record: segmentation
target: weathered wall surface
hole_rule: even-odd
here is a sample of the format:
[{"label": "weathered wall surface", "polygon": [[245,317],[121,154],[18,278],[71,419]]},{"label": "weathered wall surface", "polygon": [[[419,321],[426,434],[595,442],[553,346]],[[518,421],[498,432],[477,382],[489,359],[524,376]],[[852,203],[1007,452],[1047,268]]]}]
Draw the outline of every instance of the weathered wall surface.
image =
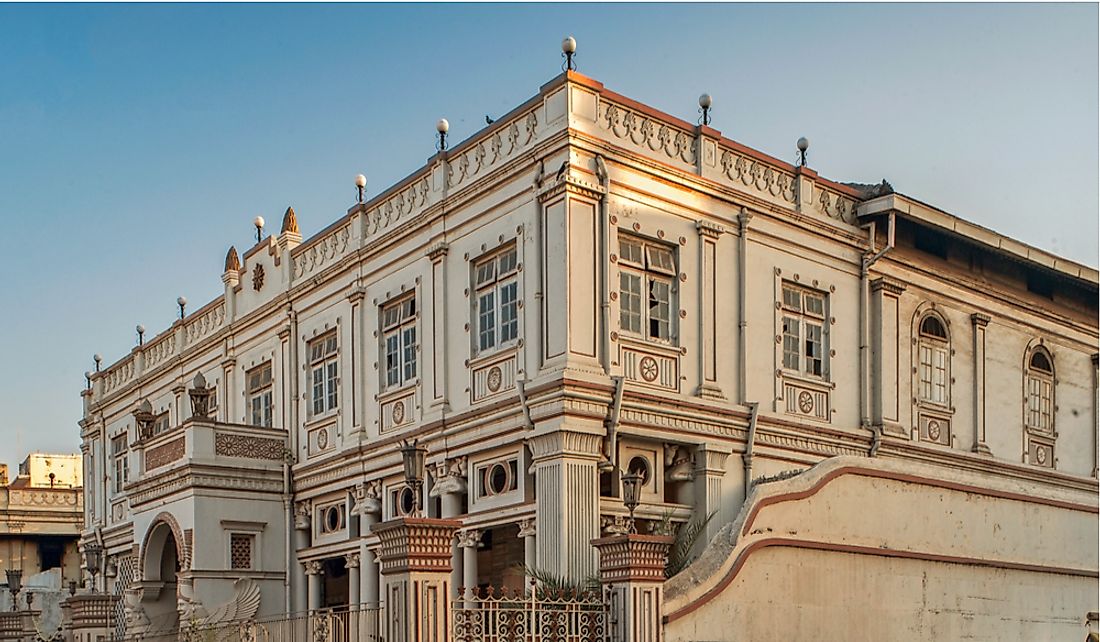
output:
[{"label": "weathered wall surface", "polygon": [[704,558],[667,584],[665,610],[668,641],[811,639],[832,640],[1044,640],[1083,639],[1086,613],[1097,610],[1097,504],[1095,496],[1015,482],[1007,483],[931,466],[838,456],[794,478],[757,487],[738,520],[721,532]]}]

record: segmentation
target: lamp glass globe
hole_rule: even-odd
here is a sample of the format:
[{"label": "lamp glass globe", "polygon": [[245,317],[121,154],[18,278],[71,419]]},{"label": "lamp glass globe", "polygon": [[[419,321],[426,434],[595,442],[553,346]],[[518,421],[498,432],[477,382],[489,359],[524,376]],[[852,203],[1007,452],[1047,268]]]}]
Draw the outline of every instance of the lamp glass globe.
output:
[{"label": "lamp glass globe", "polygon": [[135,329],[140,334],[144,334],[145,330],[145,326],[141,324],[138,324]]},{"label": "lamp glass globe", "polygon": [[800,151],[806,151],[809,146],[809,140],[805,137],[800,137],[797,142],[797,146]]},{"label": "lamp glass globe", "polygon": [[708,93],[704,93],[699,96],[698,103],[701,108],[707,109],[712,106],[712,97]]},{"label": "lamp glass globe", "polygon": [[362,174],[358,174],[355,178],[355,183],[357,187],[362,188],[366,186],[366,177]]},{"label": "lamp glass globe", "polygon": [[564,38],[561,45],[563,53],[570,54],[575,53],[577,47],[577,43],[575,37],[569,36]]},{"label": "lamp glass globe", "polygon": [[442,133],[447,133],[449,130],[449,124],[448,120],[444,118],[440,118],[436,124],[436,128],[437,132]]},{"label": "lamp glass globe", "polygon": [[177,298],[177,304],[180,306],[184,306],[188,303],[186,297],[181,296]]},{"label": "lamp glass globe", "polygon": [[253,221],[255,227],[259,228],[263,228],[265,224],[265,219],[261,216],[256,216]]}]

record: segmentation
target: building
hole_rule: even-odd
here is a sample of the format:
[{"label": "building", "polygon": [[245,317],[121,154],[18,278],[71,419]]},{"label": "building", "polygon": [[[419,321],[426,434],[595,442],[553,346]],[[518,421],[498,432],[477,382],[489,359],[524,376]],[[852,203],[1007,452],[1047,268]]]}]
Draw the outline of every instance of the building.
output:
[{"label": "building", "polygon": [[9,481],[7,465],[0,465],[0,579],[6,582],[6,570],[21,570],[23,582],[42,572],[57,569],[60,581],[80,580],[80,558],[77,547],[84,521],[81,455],[67,455],[32,453],[19,466],[17,476]]},{"label": "building", "polygon": [[[571,70],[542,85],[536,95],[471,137],[439,152],[409,177],[332,221],[310,221],[322,230],[303,242],[296,213],[288,207],[278,232],[241,252],[230,247],[221,273],[225,292],[91,376],[80,426],[86,473],[85,541],[103,542],[114,573],[107,590],[128,597],[128,631],[169,630],[183,622],[209,621],[229,603],[245,618],[387,601],[380,591],[375,525],[424,506],[427,515],[461,520],[452,549],[452,598],[458,586],[523,586],[524,566],[579,579],[598,571],[594,537],[627,531],[629,516],[618,494],[623,471],[643,475],[637,530],[652,533],[707,515],[712,551],[668,584],[663,603],[668,639],[716,639],[768,623],[771,636],[856,624],[871,631],[905,622],[916,640],[979,625],[1009,633],[1027,617],[1044,631],[1066,631],[1095,610],[1097,479],[1097,271],[1010,239],[881,185],[843,184],[739,144],[712,128],[663,114]],[[861,577],[908,578],[944,567],[935,597],[907,588],[884,602]],[[404,482],[398,446],[412,438],[427,447],[431,473],[419,499]],[[931,606],[963,593],[988,598],[972,611]],[[770,615],[754,622],[736,604],[754,604]],[[848,619],[823,617],[823,610],[843,601]],[[1018,575],[1037,579],[1014,593]]]}]

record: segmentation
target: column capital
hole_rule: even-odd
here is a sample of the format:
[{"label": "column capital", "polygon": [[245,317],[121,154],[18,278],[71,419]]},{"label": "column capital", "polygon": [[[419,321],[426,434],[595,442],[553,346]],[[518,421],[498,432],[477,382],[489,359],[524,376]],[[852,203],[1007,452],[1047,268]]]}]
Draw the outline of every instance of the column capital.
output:
[{"label": "column capital", "polygon": [[372,480],[355,485],[353,493],[353,505],[351,511],[351,515],[380,515],[382,511],[381,494],[381,480]]},{"label": "column capital", "polygon": [[518,537],[522,539],[536,536],[537,532],[536,527],[536,519],[532,517],[520,521],[518,525],[519,528]]},{"label": "column capital", "polygon": [[440,461],[434,465],[433,478],[434,482],[429,497],[439,497],[446,494],[462,494],[467,492],[466,471],[467,459],[464,455],[452,459]]},{"label": "column capital", "polygon": [[699,220],[696,224],[697,233],[702,237],[716,240],[725,232],[725,228],[723,226],[704,220]]},{"label": "column capital", "polygon": [[345,554],[345,567],[349,569],[358,568],[360,565],[360,554],[357,552]]},{"label": "column capital", "polygon": [[581,432],[565,429],[559,429],[529,437],[527,442],[532,454],[532,458],[535,462],[556,457],[569,456],[595,459],[599,459],[602,455],[601,449],[603,433],[595,433]]},{"label": "column capital", "polygon": [[989,316],[981,313],[973,313],[970,318],[972,323],[975,327],[980,327],[984,328],[988,325],[991,319]]},{"label": "column capital", "polygon": [[675,538],[668,536],[625,534],[600,538],[592,541],[592,545],[598,549],[600,557],[600,579],[603,583],[640,581],[661,583],[665,582],[665,566],[670,548]]},{"label": "column capital", "polygon": [[434,262],[439,261],[446,257],[449,251],[449,245],[445,242],[439,242],[430,246],[427,252],[427,255],[430,260]]},{"label": "column capital", "polygon": [[703,474],[711,476],[724,476],[726,472],[725,467],[725,463],[731,452],[730,450],[717,448],[714,444],[705,443],[697,446],[695,454],[695,472],[698,474]]},{"label": "column capital", "polygon": [[459,547],[466,548],[475,548],[481,541],[483,531],[479,529],[465,529],[456,533],[457,543]]},{"label": "column capital", "polygon": [[324,571],[322,562],[318,560],[310,560],[303,562],[303,565],[306,575],[323,575]]},{"label": "column capital", "polygon": [[451,569],[451,545],[455,531],[463,524],[457,520],[403,517],[387,521],[376,526],[371,530],[379,536],[380,546],[379,558],[382,575],[419,571],[449,573]]},{"label": "column capital", "polygon": [[747,208],[742,207],[739,212],[737,218],[738,218],[738,222],[742,230],[748,227],[748,225],[751,221],[754,215],[752,211]]},{"label": "column capital", "polygon": [[872,292],[883,292],[895,296],[900,296],[905,291],[906,287],[904,283],[885,277],[879,277],[871,280],[870,284]]}]

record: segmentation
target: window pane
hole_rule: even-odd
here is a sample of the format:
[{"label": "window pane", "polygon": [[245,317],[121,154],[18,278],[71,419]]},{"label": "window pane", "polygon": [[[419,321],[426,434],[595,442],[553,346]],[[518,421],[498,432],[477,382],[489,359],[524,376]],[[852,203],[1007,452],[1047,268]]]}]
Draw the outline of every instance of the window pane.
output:
[{"label": "window pane", "polygon": [[804,296],[805,309],[806,313],[820,317],[824,316],[824,299],[820,296],[807,293]]},{"label": "window pane", "polygon": [[385,352],[386,386],[396,385],[399,381],[400,364],[399,343],[399,338],[396,332],[385,336]]},{"label": "window pane", "polygon": [[486,261],[476,267],[476,271],[475,284],[479,287],[488,283],[491,283],[495,278],[496,274],[495,270],[497,265],[496,261]]},{"label": "window pane", "polygon": [[641,266],[643,265],[642,244],[638,241],[625,237],[620,237],[619,241],[620,249],[620,260],[631,262]]},{"label": "window pane", "polygon": [[323,367],[318,367],[313,370],[312,396],[313,414],[319,414],[324,412],[324,372]]},{"label": "window pane", "polygon": [[674,272],[672,252],[668,249],[656,246],[648,245],[646,246],[649,262],[648,268],[665,273],[670,273]]},{"label": "window pane", "polygon": [[515,269],[517,265],[517,251],[513,248],[500,256],[499,261],[499,274],[503,275]]},{"label": "window pane", "polygon": [[801,295],[799,291],[788,287],[783,287],[783,306],[788,309],[795,311],[801,311]]},{"label": "window pane", "polygon": [[651,279],[649,286],[649,337],[667,340],[670,336],[670,284],[662,280]]},{"label": "window pane", "polygon": [[806,366],[806,373],[818,376],[822,375],[823,371],[823,355],[822,326],[811,323],[806,323],[806,342],[805,346]]},{"label": "window pane", "polygon": [[620,272],[620,326],[624,332],[641,333],[641,278],[637,275],[625,272]]},{"label": "window pane", "polygon": [[403,329],[403,342],[404,370],[403,377],[404,381],[412,380],[416,375],[416,330],[414,326]]},{"label": "window pane", "polygon": [[504,343],[516,339],[518,332],[517,283],[514,281],[501,286],[500,291],[501,311],[500,309],[501,323],[501,342]]},{"label": "window pane", "polygon": [[337,378],[338,362],[332,361],[327,364],[327,395],[328,401],[326,410],[330,410],[337,407]]},{"label": "window pane", "polygon": [[791,370],[800,370],[800,365],[799,337],[800,331],[799,320],[789,317],[783,317],[784,363],[784,367]]},{"label": "window pane", "polygon": [[495,292],[489,291],[480,296],[478,302],[478,308],[479,350],[486,350],[496,345],[495,334]]},{"label": "window pane", "polygon": [[399,310],[397,306],[392,306],[383,310],[383,317],[382,322],[383,328],[390,328],[399,322]]},{"label": "window pane", "polygon": [[400,307],[401,311],[401,319],[404,320],[414,319],[416,310],[415,302],[415,298],[410,298],[403,302]]}]

